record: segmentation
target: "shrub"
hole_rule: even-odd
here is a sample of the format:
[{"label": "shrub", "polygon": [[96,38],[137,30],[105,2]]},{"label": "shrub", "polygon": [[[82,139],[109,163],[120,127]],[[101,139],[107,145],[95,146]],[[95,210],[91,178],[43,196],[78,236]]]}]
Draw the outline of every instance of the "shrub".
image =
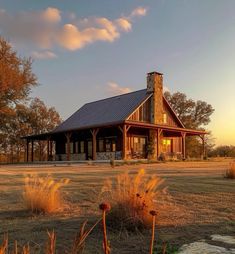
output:
[{"label": "shrub", "polygon": [[225,178],[234,179],[235,179],[235,163],[231,163],[230,166],[230,168],[226,170],[225,174]]},{"label": "shrub", "polygon": [[141,229],[151,227],[152,217],[149,211],[156,209],[154,200],[160,192],[159,187],[162,184],[163,180],[157,177],[147,177],[144,170],[142,169],[134,176],[132,176],[128,173],[122,174],[117,176],[117,177],[113,182],[108,180],[104,185],[102,189],[102,195],[106,194],[106,198],[110,201],[112,208],[108,216],[108,224],[114,227],[124,227],[129,230]]},{"label": "shrub", "polygon": [[25,187],[23,195],[23,198],[27,208],[31,210],[32,212],[41,213],[51,213],[56,211],[64,207],[64,202],[60,188],[68,184],[69,180],[68,179],[64,179],[60,181],[56,182],[50,177],[49,176],[45,177],[30,176],[25,179]]}]

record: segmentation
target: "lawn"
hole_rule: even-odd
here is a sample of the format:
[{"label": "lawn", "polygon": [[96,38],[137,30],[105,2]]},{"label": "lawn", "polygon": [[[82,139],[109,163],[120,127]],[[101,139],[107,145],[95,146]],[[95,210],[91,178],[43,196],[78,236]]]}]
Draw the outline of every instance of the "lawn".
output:
[{"label": "lawn", "polygon": [[[76,164],[66,165],[38,165],[0,166],[0,235],[2,236],[4,232],[8,232],[10,241],[16,239],[22,244],[29,242],[35,253],[43,253],[45,241],[47,237],[47,230],[56,230],[58,253],[65,253],[63,249],[70,245],[82,222],[87,219],[90,226],[102,215],[97,206],[102,200],[99,194],[104,183],[107,178],[112,178],[126,170],[136,173],[141,168],[145,168],[148,174],[154,174],[165,179],[164,185],[168,188],[168,195],[164,196],[159,202],[162,211],[157,220],[156,237],[162,241],[166,241],[176,247],[202,238],[207,239],[213,234],[235,235],[235,181],[223,178],[223,174],[228,167],[229,161],[222,161],[194,162],[174,162],[151,164],[118,166],[113,168],[108,165],[101,164],[97,165]],[[51,215],[34,215],[24,209],[22,198],[22,193],[24,185],[24,177],[30,174],[46,175],[50,174],[56,179],[70,178],[70,182],[64,189],[69,205],[64,211]],[[111,243],[112,253],[147,253],[150,237],[150,231],[131,233],[124,230],[118,230],[108,229],[108,237]],[[86,247],[84,253],[102,253],[102,236],[101,225],[98,225],[86,241]]]}]

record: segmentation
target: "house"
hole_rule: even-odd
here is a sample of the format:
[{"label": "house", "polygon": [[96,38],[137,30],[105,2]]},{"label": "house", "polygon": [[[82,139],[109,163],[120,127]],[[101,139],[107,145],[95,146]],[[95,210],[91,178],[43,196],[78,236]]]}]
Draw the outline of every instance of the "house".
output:
[{"label": "house", "polygon": [[172,156],[184,159],[186,154],[185,141],[186,136],[198,136],[202,139],[203,155],[205,154],[205,136],[206,132],[199,130],[186,129],[163,95],[163,74],[156,72],[151,72],[147,74],[147,88],[145,89],[101,100],[85,104],[77,111],[55,129],[51,132],[42,134],[25,137],[27,142],[26,151],[26,159],[28,162],[30,153],[32,162],[34,159],[34,140],[47,140],[47,151],[48,159],[52,159],[52,150],[56,150],[54,158],[56,161],[97,160],[124,159],[122,160],[147,158],[158,159],[161,155]]}]

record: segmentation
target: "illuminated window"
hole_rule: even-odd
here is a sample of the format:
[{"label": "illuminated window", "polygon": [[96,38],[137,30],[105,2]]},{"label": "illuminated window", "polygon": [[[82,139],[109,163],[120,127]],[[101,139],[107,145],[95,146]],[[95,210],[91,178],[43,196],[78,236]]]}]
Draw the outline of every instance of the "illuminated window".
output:
[{"label": "illuminated window", "polygon": [[163,115],[163,123],[166,124],[167,122],[167,114],[165,112]]},{"label": "illuminated window", "polygon": [[165,146],[171,145],[171,140],[167,139],[163,139],[163,145],[167,145]]}]

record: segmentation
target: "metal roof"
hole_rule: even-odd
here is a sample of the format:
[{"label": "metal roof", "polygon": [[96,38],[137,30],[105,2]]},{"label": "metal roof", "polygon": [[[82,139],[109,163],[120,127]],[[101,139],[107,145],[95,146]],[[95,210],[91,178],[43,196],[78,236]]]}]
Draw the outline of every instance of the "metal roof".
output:
[{"label": "metal roof", "polygon": [[61,132],[78,129],[83,129],[89,127],[93,127],[111,124],[123,121],[145,100],[152,94],[147,93],[147,89],[137,91],[105,99],[89,103],[88,103],[83,106],[66,120],[61,124],[54,130],[51,132],[54,133]]}]

